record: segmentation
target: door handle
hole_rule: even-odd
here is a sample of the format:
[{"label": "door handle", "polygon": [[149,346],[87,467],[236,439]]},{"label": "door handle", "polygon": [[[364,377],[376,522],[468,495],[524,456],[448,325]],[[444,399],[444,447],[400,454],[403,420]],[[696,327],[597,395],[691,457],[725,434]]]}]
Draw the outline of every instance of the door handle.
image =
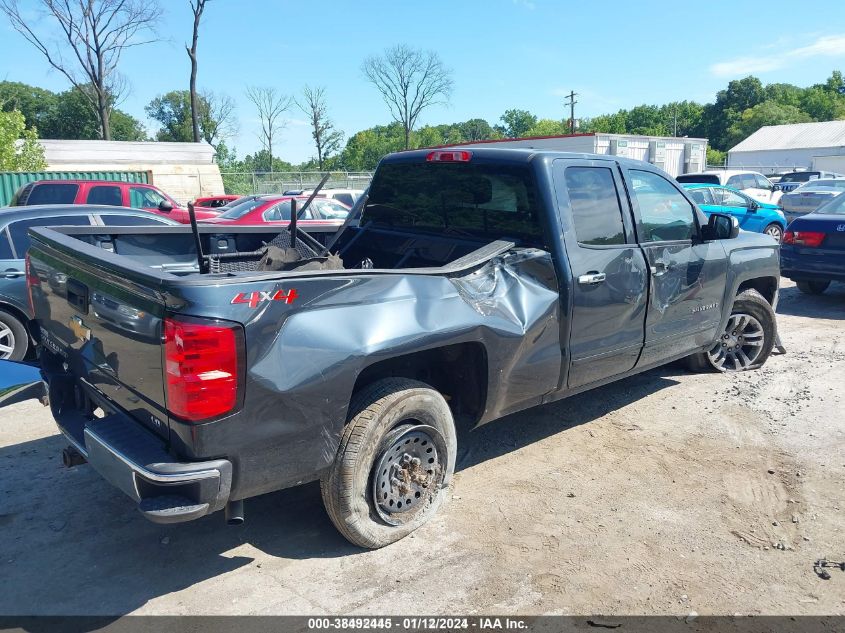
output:
[{"label": "door handle", "polygon": [[4,277],[11,278],[20,277],[25,275],[25,272],[14,269],[8,269],[2,272]]},{"label": "door handle", "polygon": [[588,273],[578,277],[578,283],[585,285],[603,283],[606,279],[606,273]]}]

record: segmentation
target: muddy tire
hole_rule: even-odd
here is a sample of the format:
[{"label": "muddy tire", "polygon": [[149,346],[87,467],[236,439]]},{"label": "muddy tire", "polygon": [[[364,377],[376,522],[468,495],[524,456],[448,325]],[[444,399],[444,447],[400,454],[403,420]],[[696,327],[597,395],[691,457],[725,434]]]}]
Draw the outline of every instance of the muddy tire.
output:
[{"label": "muddy tire", "polygon": [[798,288],[802,293],[815,295],[819,295],[824,293],[830,285],[830,281],[797,281],[796,284]]},{"label": "muddy tire", "polygon": [[0,359],[18,361],[24,359],[29,349],[29,337],[25,326],[14,316],[4,310],[0,310]]},{"label": "muddy tire", "polygon": [[403,538],[427,522],[436,512],[447,494],[454,470],[457,441],[453,416],[443,396],[425,383],[404,378],[388,378],[369,385],[354,396],[350,412],[333,465],[321,479],[321,491],[325,507],[336,528],[353,544],[366,548],[380,548]]},{"label": "muddy tire", "polygon": [[735,299],[726,327],[710,350],[693,355],[688,358],[688,366],[695,371],[737,372],[756,369],[762,366],[771,354],[776,338],[776,317],[771,305],[756,290],[751,289],[741,292]]}]

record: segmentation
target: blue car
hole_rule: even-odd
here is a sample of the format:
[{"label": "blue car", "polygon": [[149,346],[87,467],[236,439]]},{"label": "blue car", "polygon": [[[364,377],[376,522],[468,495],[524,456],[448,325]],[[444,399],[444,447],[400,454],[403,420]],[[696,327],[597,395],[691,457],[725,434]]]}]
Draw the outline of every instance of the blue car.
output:
[{"label": "blue car", "polygon": [[[100,226],[177,225],[175,221],[142,210],[110,206],[72,205],[44,205],[34,206],[0,208],[0,359],[19,360],[25,358],[32,346],[33,324],[25,277],[25,254],[29,246],[28,228],[35,226],[67,226],[71,225]],[[64,274],[56,274],[49,279],[49,283],[57,291],[61,291],[67,280]]]},{"label": "blue car", "polygon": [[781,248],[781,270],[784,277],[794,280],[801,291],[808,294],[821,294],[827,289],[832,281],[845,282],[845,192],[824,204],[817,209],[796,219],[788,226]]},{"label": "blue car", "polygon": [[682,183],[684,188],[705,214],[717,213],[728,214],[738,219],[741,229],[770,235],[778,241],[782,240],[787,224],[786,218],[777,205],[756,200],[742,192],[725,186],[700,183]]}]

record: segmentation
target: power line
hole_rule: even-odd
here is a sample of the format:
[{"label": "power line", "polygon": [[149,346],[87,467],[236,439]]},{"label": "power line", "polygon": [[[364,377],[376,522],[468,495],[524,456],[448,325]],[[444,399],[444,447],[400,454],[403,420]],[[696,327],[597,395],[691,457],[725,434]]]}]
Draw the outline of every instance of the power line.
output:
[{"label": "power line", "polygon": [[568,101],[563,104],[570,106],[570,132],[574,134],[575,132],[575,104],[578,103],[574,98],[579,95],[572,90],[566,97]]}]

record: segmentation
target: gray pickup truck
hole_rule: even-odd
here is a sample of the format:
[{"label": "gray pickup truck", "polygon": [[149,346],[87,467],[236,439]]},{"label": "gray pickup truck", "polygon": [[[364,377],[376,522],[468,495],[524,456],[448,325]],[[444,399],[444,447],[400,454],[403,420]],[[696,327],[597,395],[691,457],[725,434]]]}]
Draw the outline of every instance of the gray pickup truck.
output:
[{"label": "gray pickup truck", "polygon": [[297,228],[231,227],[69,227],[32,229],[26,279],[39,327],[40,360],[54,417],[70,445],[63,455],[68,466],[86,462],[133,499],[143,516],[160,523],[188,521],[223,509],[230,523],[243,522],[243,499],[319,479],[326,509],[341,534],[360,547],[380,547],[404,537],[432,517],[447,492],[456,462],[456,419],[479,425],[686,357],[696,369],[732,372],[758,368],[768,359],[777,335],[774,311],[779,285],[778,245],[769,236],[742,232],[728,215],[705,216],[671,178],[648,164],[614,157],[516,149],[424,150],[392,154],[381,161],[367,195],[356,202],[355,220],[343,229],[329,251]]}]

